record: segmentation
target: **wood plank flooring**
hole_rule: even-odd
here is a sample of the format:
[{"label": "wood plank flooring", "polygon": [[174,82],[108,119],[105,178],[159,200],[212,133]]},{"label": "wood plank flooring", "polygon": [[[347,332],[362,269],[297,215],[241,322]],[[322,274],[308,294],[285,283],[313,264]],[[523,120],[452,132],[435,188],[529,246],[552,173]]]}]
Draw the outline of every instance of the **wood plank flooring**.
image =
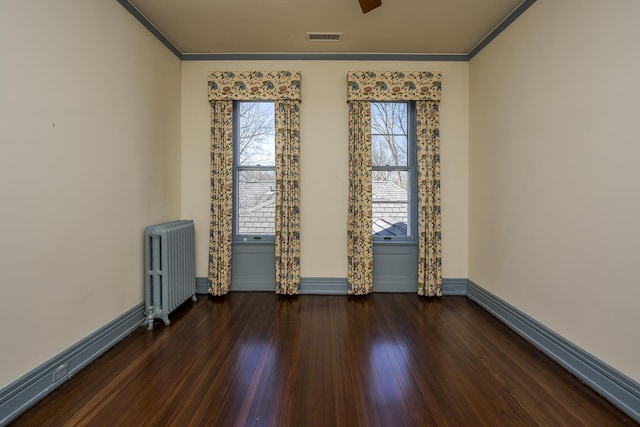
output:
[{"label": "wood plank flooring", "polygon": [[200,296],[198,303],[186,303],[170,316],[172,323],[168,328],[158,321],[151,332],[142,327],[75,376],[14,422],[14,426],[451,426],[629,426],[638,425],[466,297],[449,296],[432,300],[409,294],[374,294],[364,297],[306,295],[292,298],[257,292],[235,293],[216,299]]}]

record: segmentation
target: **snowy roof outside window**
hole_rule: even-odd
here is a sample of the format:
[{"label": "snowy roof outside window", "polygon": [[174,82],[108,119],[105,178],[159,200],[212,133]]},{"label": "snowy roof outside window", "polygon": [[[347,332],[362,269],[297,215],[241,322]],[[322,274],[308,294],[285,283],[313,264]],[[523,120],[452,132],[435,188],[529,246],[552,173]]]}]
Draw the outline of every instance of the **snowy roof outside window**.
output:
[{"label": "snowy roof outside window", "polygon": [[239,204],[239,213],[238,234],[246,234],[275,235],[275,182],[271,181],[244,181],[242,184],[241,198],[238,200]]},{"label": "snowy roof outside window", "polygon": [[[392,182],[388,181],[373,181],[372,191],[373,201],[373,211],[372,218],[373,234],[377,236],[407,236],[407,225],[408,207],[406,190]],[[401,203],[389,203],[392,202],[399,202],[406,201]]]},{"label": "snowy roof outside window", "polygon": [[[241,198],[239,202],[239,213],[238,234],[244,234],[275,235],[275,181],[243,181],[242,186]],[[372,186],[373,204],[373,234],[379,236],[407,236],[407,225],[408,203],[392,203],[407,200],[407,195],[405,190],[392,182],[386,181],[374,181]]]}]

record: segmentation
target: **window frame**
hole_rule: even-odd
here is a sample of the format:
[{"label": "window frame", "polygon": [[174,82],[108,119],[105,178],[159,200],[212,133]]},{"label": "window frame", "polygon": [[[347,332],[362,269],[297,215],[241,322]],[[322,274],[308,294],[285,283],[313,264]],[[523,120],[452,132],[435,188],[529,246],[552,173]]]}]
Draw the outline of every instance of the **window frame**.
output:
[{"label": "window frame", "polygon": [[[407,236],[383,236],[375,235],[372,228],[372,236],[374,244],[417,244],[418,240],[418,189],[417,185],[418,179],[416,129],[416,101],[371,101],[371,119],[373,122],[373,104],[392,103],[407,104],[407,162],[406,166],[374,166],[372,160],[372,184],[373,182],[373,172],[378,171],[406,171],[409,175],[407,194],[408,201],[407,212],[408,216],[407,223]],[[372,128],[371,135],[371,140],[373,145],[373,136],[378,134],[374,134]],[[372,199],[372,211],[374,201]],[[373,221],[371,225],[373,228]]]},{"label": "window frame", "polygon": [[[240,234],[238,230],[240,218],[239,211],[240,173],[247,171],[258,171],[273,172],[275,177],[276,172],[275,155],[275,139],[274,142],[274,162],[273,166],[252,165],[240,165],[240,151],[239,147],[240,139],[240,104],[245,103],[270,103],[274,104],[274,138],[275,136],[275,101],[269,100],[234,100],[232,112],[233,116],[233,212],[232,231],[233,235],[232,239],[233,243],[262,244],[275,244],[275,230],[273,235],[257,234]],[[274,223],[275,221],[275,208],[274,210]]]}]

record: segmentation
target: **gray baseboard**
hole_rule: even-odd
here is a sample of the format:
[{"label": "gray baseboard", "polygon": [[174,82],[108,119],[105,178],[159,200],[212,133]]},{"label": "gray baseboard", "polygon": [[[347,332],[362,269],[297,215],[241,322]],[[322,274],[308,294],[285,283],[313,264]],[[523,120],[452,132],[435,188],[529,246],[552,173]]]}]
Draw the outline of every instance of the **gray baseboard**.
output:
[{"label": "gray baseboard", "polygon": [[634,420],[640,423],[640,384],[585,351],[506,302],[469,280],[467,284],[467,297],[478,304],[559,364]]},{"label": "gray baseboard", "polygon": [[346,278],[331,278],[311,277],[313,278],[304,277],[301,278],[300,293],[304,295],[347,295],[347,282]]},{"label": "gray baseboard", "polygon": [[[258,291],[269,292],[275,292],[275,281],[271,279],[265,279],[258,277],[256,278],[243,278],[243,280],[237,280],[232,283],[231,291],[244,292]],[[196,294],[207,295],[208,293],[208,277],[196,277]]]},{"label": "gray baseboard", "polygon": [[467,292],[467,279],[461,278],[443,278],[442,289],[443,295],[452,296],[465,296]]},{"label": "gray baseboard", "polygon": [[[304,295],[306,294],[313,295],[347,295],[347,283],[346,278],[306,277],[301,278],[300,293]],[[466,295],[467,285],[467,279],[457,278],[444,278],[442,286],[443,295]],[[208,294],[208,283],[206,277],[196,277],[196,294]],[[381,292],[394,292],[393,290],[384,290]],[[396,290],[395,292],[408,292],[405,290]],[[417,291],[411,290],[410,294]],[[272,286],[268,288],[271,290]]]},{"label": "gray baseboard", "polygon": [[98,330],[44,363],[22,377],[0,390],[0,427],[8,424],[71,377],[129,334],[144,322],[144,305],[142,302]]},{"label": "gray baseboard", "polygon": [[[347,295],[347,286],[345,278],[317,278],[301,278],[300,293],[303,294],[330,295]],[[205,277],[196,277],[196,294],[208,294],[208,279]],[[254,286],[251,288],[244,283],[242,291],[270,291],[275,292],[275,286],[272,282],[265,285],[261,282],[261,287]]]},{"label": "gray baseboard", "polygon": [[206,277],[196,277],[196,294],[200,294],[205,295],[203,294],[208,294],[208,278]]}]

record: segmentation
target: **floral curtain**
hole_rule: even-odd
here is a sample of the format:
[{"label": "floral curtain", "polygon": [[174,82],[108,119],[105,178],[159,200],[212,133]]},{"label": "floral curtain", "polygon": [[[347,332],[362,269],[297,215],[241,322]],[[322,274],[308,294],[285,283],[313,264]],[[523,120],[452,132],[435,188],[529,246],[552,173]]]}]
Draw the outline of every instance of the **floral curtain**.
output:
[{"label": "floral curtain", "polygon": [[275,237],[276,289],[276,293],[290,295],[299,294],[300,280],[300,188],[299,182],[300,122],[299,100],[282,100],[276,102],[275,108],[276,176],[276,204]]},{"label": "floral curtain", "polygon": [[348,269],[347,273],[348,295],[363,295],[373,292],[373,241],[371,228],[372,216],[372,183],[371,116],[370,103],[366,101],[351,101],[349,105],[349,189],[347,235]]},{"label": "floral curtain", "polygon": [[[360,249],[369,245],[365,239],[365,227],[369,241],[371,237],[371,217],[360,217],[363,222],[356,233],[352,233],[351,221],[352,211],[357,212],[367,203],[371,207],[371,165],[370,128],[368,132],[368,149],[357,146],[352,140],[357,138],[366,139],[361,134],[365,128],[364,120],[370,124],[370,109],[360,107],[357,113],[354,109],[355,104],[385,101],[416,101],[417,118],[418,192],[419,199],[418,226],[419,245],[418,268],[418,294],[426,296],[441,296],[441,218],[440,195],[439,108],[442,78],[441,73],[425,72],[348,72],[348,82],[347,99],[350,110],[349,126],[350,152],[350,182],[348,244],[348,278],[350,294],[372,292],[373,253]],[[368,184],[359,182],[360,187],[351,194],[352,181],[357,177],[364,177],[364,172],[355,170],[364,167],[359,163],[366,155],[369,159],[367,176]],[[370,265],[371,274],[360,274],[356,268],[362,268],[362,265]],[[352,112],[361,116],[359,121],[351,118]],[[359,155],[352,154],[351,149],[352,145],[354,150],[362,150]],[[352,259],[358,260],[354,268]],[[349,281],[353,276],[354,282]]]},{"label": "floral curtain", "polygon": [[223,295],[229,292],[231,284],[231,274],[233,203],[233,121],[232,106],[234,100],[251,101],[267,100],[275,101],[276,119],[276,264],[277,282],[276,293],[298,294],[300,280],[299,253],[299,145],[299,111],[301,79],[300,72],[282,71],[256,72],[209,72],[209,100],[211,104],[211,210],[208,284],[211,295]]},{"label": "floral curtain", "polygon": [[211,101],[211,130],[210,211],[210,224],[208,286],[209,293],[218,296],[228,294],[231,284],[231,255],[233,204],[233,126],[232,101],[222,100]]},{"label": "floral curtain", "polygon": [[439,127],[439,103],[435,101],[416,101],[417,158],[418,162],[418,217],[419,231],[418,280],[418,294],[422,296],[442,296],[441,288],[442,280],[441,237],[441,207],[440,184],[440,150]]}]

